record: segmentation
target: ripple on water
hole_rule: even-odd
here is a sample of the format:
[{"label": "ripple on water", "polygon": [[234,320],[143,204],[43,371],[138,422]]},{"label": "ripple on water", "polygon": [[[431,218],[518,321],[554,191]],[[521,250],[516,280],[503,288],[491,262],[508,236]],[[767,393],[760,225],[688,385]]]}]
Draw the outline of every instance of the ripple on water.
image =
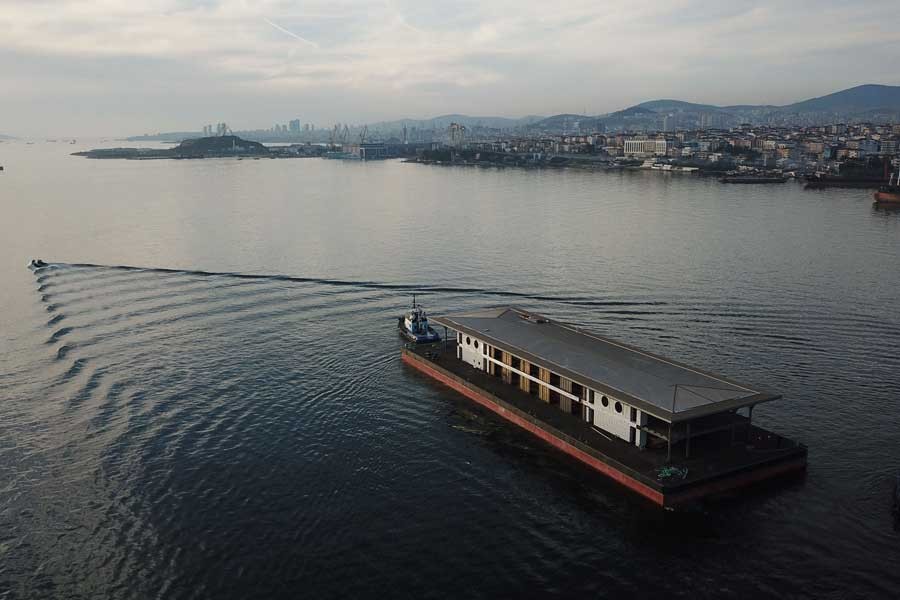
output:
[{"label": "ripple on water", "polygon": [[[881,500],[895,465],[866,466],[873,453],[897,443],[896,435],[877,424],[888,417],[877,408],[899,391],[886,372],[899,364],[887,355],[900,339],[900,327],[860,311],[801,308],[746,299],[657,298],[652,294],[531,293],[490,287],[429,285],[120,267],[60,265],[36,277],[57,359],[46,371],[40,409],[28,421],[47,446],[29,454],[28,479],[11,479],[19,492],[8,505],[35,511],[12,526],[18,532],[31,520],[55,524],[53,528],[36,528],[12,569],[39,563],[37,556],[55,556],[46,568],[70,587],[73,581],[126,596],[171,595],[278,595],[278,589],[314,589],[327,596],[391,595],[408,590],[454,596],[526,596],[537,588],[564,596],[574,592],[618,595],[708,589],[727,595],[824,590],[824,583],[803,588],[804,574],[855,569],[867,590],[885,591],[891,546],[887,508]],[[768,420],[815,403],[827,404],[833,418],[783,427],[830,440],[829,450],[813,447],[808,482],[757,493],[688,520],[670,522],[614,484],[589,472],[399,363],[395,319],[412,289],[426,291],[433,312],[515,303],[736,376],[777,383],[792,402],[759,417]],[[861,446],[844,441],[846,420],[857,420],[872,438]],[[853,406],[834,403],[833,396],[866,392]],[[739,566],[736,583],[721,581],[721,571]]]}]

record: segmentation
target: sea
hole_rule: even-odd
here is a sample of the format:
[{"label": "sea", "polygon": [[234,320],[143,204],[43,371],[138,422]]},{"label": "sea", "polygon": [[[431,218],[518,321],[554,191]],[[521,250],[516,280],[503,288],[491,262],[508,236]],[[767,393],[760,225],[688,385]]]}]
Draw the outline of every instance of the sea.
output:
[{"label": "sea", "polygon": [[[314,159],[90,160],[69,153],[122,142],[0,142],[0,389],[0,598],[531,598],[535,597],[896,598],[900,592],[900,534],[891,501],[900,463],[900,213],[876,209],[867,190],[804,190],[802,184],[728,185],[691,175],[640,171],[521,170]],[[753,421],[809,446],[806,476],[743,491],[679,514],[663,512],[401,364],[397,321],[415,295],[431,314],[517,305],[784,396],[755,409]],[[50,264],[36,273],[25,267],[33,257]]]}]

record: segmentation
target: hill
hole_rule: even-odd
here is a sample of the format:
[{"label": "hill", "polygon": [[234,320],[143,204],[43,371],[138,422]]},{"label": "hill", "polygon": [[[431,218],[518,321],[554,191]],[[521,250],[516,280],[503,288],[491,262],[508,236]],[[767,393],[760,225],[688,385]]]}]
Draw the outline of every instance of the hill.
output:
[{"label": "hill", "polygon": [[900,110],[900,86],[895,86],[869,84],[858,86],[820,97],[810,99],[781,107],[781,111],[799,112],[860,113],[882,109],[895,110]]},{"label": "hill", "polygon": [[600,117],[584,115],[566,113],[545,118],[527,125],[527,129],[534,131],[551,132],[571,132],[580,131],[588,132],[597,129],[600,125]]},{"label": "hill", "polygon": [[176,147],[164,149],[150,148],[119,148],[97,149],[73,153],[73,155],[97,159],[131,159],[196,158],[242,156],[261,156],[270,154],[269,149],[260,143],[246,140],[234,135],[207,137],[185,140]]},{"label": "hill", "polygon": [[246,140],[234,135],[224,135],[226,136],[205,137],[185,140],[171,150],[175,155],[188,157],[199,156],[260,155],[268,154],[269,150],[262,143]]},{"label": "hill", "polygon": [[659,100],[652,100],[638,104],[633,108],[643,108],[654,112],[683,111],[691,110],[696,111],[710,111],[723,110],[723,108],[714,105],[700,104],[671,99],[661,99]]},{"label": "hill", "polygon": [[[826,95],[782,106],[768,105],[742,105],[720,106],[667,99],[644,102],[636,106],[660,114],[674,113],[687,116],[704,114],[707,122],[712,114],[721,126],[740,122],[761,123],[759,122],[822,124],[840,120],[853,121],[876,120],[900,120],[900,86],[866,84]],[[612,113],[607,117],[611,117],[619,113]]]}]

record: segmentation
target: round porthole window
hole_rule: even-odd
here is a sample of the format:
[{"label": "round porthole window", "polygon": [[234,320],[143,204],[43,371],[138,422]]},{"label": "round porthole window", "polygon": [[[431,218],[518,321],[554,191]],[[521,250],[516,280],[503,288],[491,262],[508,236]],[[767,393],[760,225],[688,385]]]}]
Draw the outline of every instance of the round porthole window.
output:
[{"label": "round porthole window", "polygon": [[617,401],[615,404],[615,409],[617,413],[622,413],[623,408],[620,402]]},{"label": "round porthole window", "polygon": [[609,401],[607,397],[606,396],[602,396],[601,399],[601,403],[603,406],[604,407],[608,407],[609,403]]},{"label": "round porthole window", "polygon": [[466,343],[467,345],[471,345],[471,339],[468,335],[466,338]]},{"label": "round porthole window", "polygon": [[474,348],[477,349],[479,348],[479,344],[478,340],[475,340],[474,344]]}]

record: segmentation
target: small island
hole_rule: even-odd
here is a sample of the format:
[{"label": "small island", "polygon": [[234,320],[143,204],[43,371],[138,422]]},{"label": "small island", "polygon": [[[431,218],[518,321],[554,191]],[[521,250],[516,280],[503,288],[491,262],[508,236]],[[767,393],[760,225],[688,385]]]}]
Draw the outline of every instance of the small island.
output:
[{"label": "small island", "polygon": [[190,159],[249,156],[253,157],[272,156],[276,154],[259,142],[249,141],[234,135],[223,135],[184,140],[177,147],[164,149],[148,148],[120,148],[98,149],[73,153],[73,155],[97,159]]}]

